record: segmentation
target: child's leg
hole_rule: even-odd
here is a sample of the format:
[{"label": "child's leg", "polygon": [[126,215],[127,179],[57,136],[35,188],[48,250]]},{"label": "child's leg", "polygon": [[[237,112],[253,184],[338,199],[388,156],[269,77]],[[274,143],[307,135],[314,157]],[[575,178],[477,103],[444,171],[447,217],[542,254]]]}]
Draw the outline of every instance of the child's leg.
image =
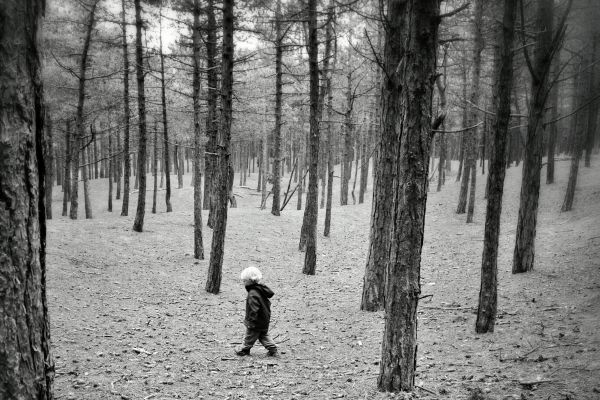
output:
[{"label": "child's leg", "polygon": [[270,337],[268,333],[268,331],[261,331],[258,337],[258,339],[263,346],[271,353],[273,353],[277,352],[277,346],[274,342]]},{"label": "child's leg", "polygon": [[260,335],[261,332],[248,328],[247,328],[243,343],[242,350],[249,353],[250,350],[253,346],[257,339],[259,339]]}]

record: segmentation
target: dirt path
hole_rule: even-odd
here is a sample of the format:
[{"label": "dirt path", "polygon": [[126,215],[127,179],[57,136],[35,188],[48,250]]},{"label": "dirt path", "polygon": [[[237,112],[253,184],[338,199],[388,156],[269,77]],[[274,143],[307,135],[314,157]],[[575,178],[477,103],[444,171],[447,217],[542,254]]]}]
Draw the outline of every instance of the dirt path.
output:
[{"label": "dirt path", "polygon": [[[230,210],[221,295],[214,296],[203,291],[208,261],[195,261],[192,256],[192,187],[174,190],[174,213],[148,213],[143,235],[131,231],[133,216],[123,218],[103,210],[105,182],[93,181],[96,219],[72,221],[60,216],[49,223],[48,268],[52,339],[57,368],[56,399],[383,399],[389,397],[375,391],[384,314],[358,311],[368,241],[370,204],[334,208],[331,238],[323,238],[319,227],[317,276],[309,277],[301,274],[303,255],[296,250],[302,215],[292,200],[280,218],[257,209],[260,199],[251,189],[237,188],[239,208]],[[452,175],[441,193],[429,192],[422,271],[422,294],[434,296],[420,302],[420,317],[417,392],[420,398],[459,399],[480,392],[492,399],[599,399],[600,392],[600,173],[582,167],[574,212],[558,213],[566,184],[568,163],[559,163],[557,184],[543,185],[536,248],[536,269],[531,273],[514,276],[510,273],[517,211],[520,169],[508,169],[499,258],[499,317],[495,334],[474,334],[484,222],[483,177],[479,176],[478,199],[474,224],[464,224],[465,217],[454,213],[458,187]],[[257,265],[274,291],[272,335],[284,353],[280,359],[266,358],[264,349],[256,347],[250,357],[238,359],[231,350],[242,340],[245,291],[238,278],[241,268]],[[204,230],[206,255],[210,252],[210,230]],[[60,199],[56,196],[55,210],[60,210]]]}]

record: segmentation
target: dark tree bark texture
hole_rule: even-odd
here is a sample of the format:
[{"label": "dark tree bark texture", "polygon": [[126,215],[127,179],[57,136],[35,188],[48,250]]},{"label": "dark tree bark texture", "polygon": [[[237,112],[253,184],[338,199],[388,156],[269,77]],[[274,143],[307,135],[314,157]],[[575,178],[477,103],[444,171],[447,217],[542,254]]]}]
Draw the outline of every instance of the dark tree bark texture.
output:
[{"label": "dark tree bark texture", "polygon": [[43,92],[38,51],[38,32],[45,5],[43,1],[0,0],[0,227],[0,335],[0,399],[26,399],[51,400],[54,365],[50,349],[50,338],[46,286],[45,246],[46,242],[44,139]]},{"label": "dark tree bark texture", "polygon": [[122,0],[122,38],[123,60],[123,101],[124,113],[123,117],[124,121],[124,133],[123,156],[124,171],[123,176],[123,196],[121,216],[128,216],[130,185],[131,170],[130,151],[130,115],[129,92],[129,61],[128,57],[127,28],[125,13],[125,0]]},{"label": "dark tree bark texture", "polygon": [[283,39],[283,34],[281,24],[281,0],[276,0],[275,31],[276,38],[275,47],[275,123],[273,135],[273,176],[272,197],[273,195],[271,214],[278,216],[280,215],[280,190],[281,168],[281,141],[282,109],[282,63],[283,49],[282,45]]},{"label": "dark tree bark texture", "polygon": [[[412,391],[414,387],[417,353],[417,307],[420,294],[420,266],[424,232],[428,179],[429,154],[431,138],[432,96],[436,73],[436,63],[440,0],[410,0],[406,1],[388,0],[388,22],[406,28],[395,34],[391,31],[387,32],[386,42],[401,40],[403,58],[399,68],[396,63],[393,70],[387,70],[385,86],[388,90],[396,86],[393,97],[400,96],[400,114],[391,114],[395,138],[394,145],[397,156],[394,168],[396,175],[393,181],[393,223],[391,231],[391,246],[386,270],[385,297],[385,320],[378,387],[382,391]],[[390,110],[384,106],[383,114],[385,119]],[[387,44],[385,58],[390,56]]]},{"label": "dark tree bark texture", "polygon": [[490,162],[488,185],[488,196],[481,273],[481,281],[478,310],[476,324],[476,333],[494,332],[497,307],[497,268],[498,246],[504,182],[506,167],[505,156],[510,116],[510,106],[513,70],[513,48],[517,0],[504,0],[504,6],[503,27],[500,69],[495,89],[496,103],[498,107],[493,127],[493,144]]},{"label": "dark tree bark texture", "polygon": [[204,260],[204,250],[202,232],[202,176],[200,168],[201,158],[201,146],[200,113],[200,46],[201,42],[200,31],[200,9],[199,0],[194,0],[194,8],[193,13],[194,17],[194,21],[192,37],[193,45],[193,95],[194,129],[194,177],[193,181],[194,185],[194,258]]}]

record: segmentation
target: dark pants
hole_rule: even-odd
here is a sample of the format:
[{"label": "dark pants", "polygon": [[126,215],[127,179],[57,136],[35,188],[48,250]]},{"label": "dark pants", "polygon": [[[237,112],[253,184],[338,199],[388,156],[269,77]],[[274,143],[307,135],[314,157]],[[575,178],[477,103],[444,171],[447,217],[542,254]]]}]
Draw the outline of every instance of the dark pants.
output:
[{"label": "dark pants", "polygon": [[268,330],[256,330],[248,328],[247,327],[242,348],[243,351],[249,351],[253,346],[258,339],[264,347],[271,352],[277,351],[277,346],[273,341],[268,334]]}]

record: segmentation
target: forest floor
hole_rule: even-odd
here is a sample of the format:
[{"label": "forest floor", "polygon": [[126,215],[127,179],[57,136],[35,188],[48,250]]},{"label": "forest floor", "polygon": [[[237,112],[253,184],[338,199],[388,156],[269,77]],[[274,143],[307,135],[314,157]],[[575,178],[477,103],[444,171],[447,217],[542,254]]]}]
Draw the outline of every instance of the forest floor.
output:
[{"label": "forest floor", "polygon": [[[144,233],[132,232],[137,195],[132,193],[129,217],[120,217],[121,201],[114,201],[114,213],[106,212],[107,184],[105,180],[91,181],[94,219],[73,221],[60,216],[62,193],[54,189],[54,219],[48,223],[48,292],[53,350],[56,364],[55,394],[57,399],[372,399],[401,398],[376,391],[384,313],[359,312],[363,275],[369,240],[371,186],[365,204],[333,207],[331,237],[322,237],[324,211],[319,211],[318,260],[316,276],[302,275],[303,254],[296,250],[302,217],[294,198],[278,218],[259,208],[260,196],[253,189],[235,186],[239,207],[229,211],[221,293],[215,296],[204,291],[212,231],[204,227],[205,261],[193,259],[192,191],[187,173],[185,188],[173,190],[173,213],[165,213],[163,190],[159,192],[158,214],[150,214],[152,192],[148,191]],[[422,295],[432,295],[419,302],[417,398],[431,399],[600,399],[600,159],[594,158],[592,169],[581,167],[573,212],[560,213],[570,162],[557,162],[557,183],[550,185],[542,184],[536,244],[535,270],[526,274],[510,274],[517,218],[521,168],[513,167],[507,171],[500,241],[498,318],[495,333],[480,335],[473,332],[479,287],[485,208],[483,197],[485,179],[479,174],[474,223],[465,224],[465,216],[454,213],[459,189],[452,171],[441,192],[429,192],[422,264]],[[277,359],[266,357],[266,352],[258,343],[250,357],[236,358],[232,349],[241,342],[246,292],[238,277],[241,270],[250,265],[258,266],[274,293],[271,332],[283,355]],[[247,184],[256,186],[256,174],[252,174]]]}]

